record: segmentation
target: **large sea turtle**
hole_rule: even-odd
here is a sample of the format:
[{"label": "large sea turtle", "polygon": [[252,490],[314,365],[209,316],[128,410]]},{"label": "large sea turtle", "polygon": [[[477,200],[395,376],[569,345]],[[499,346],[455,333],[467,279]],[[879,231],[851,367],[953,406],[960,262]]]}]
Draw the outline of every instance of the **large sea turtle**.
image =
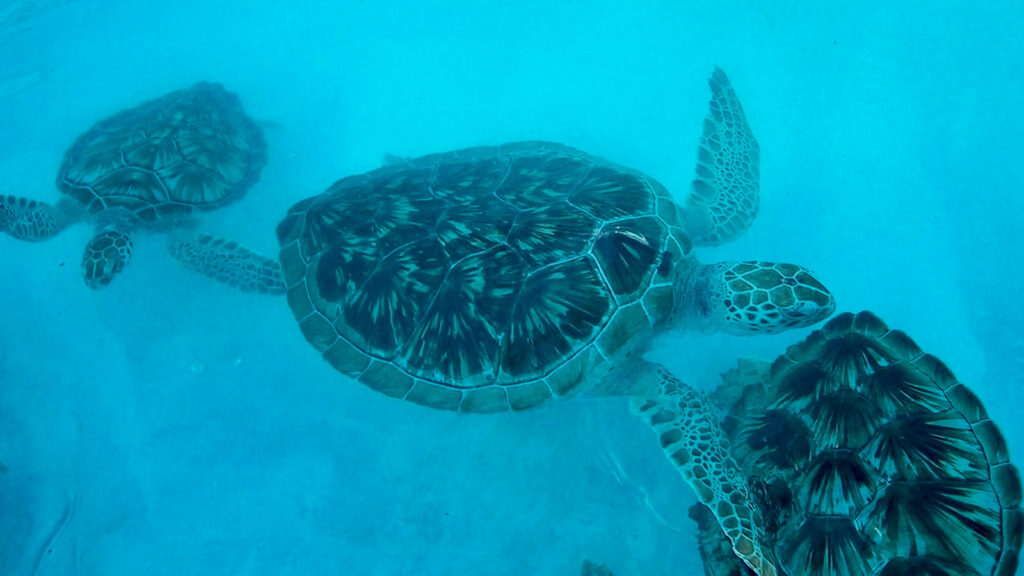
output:
[{"label": "large sea turtle", "polygon": [[[723,423],[734,457],[749,479],[763,533],[762,547],[785,575],[798,576],[924,575],[935,576],[1014,576],[1024,536],[1021,478],[1018,469],[1010,462],[1006,441],[976,396],[938,359],[922,351],[904,332],[890,329],[870,312],[840,315],[802,342],[792,346],[772,364],[747,361],[725,375],[724,383],[713,396],[728,414]],[[698,504],[690,513],[700,525],[700,547],[707,576],[745,575],[750,573],[731,552],[730,545],[708,509]],[[672,432],[670,423],[654,425],[662,435]]]},{"label": "large sea turtle", "polygon": [[215,83],[200,83],[118,113],[98,123],[79,137],[65,154],[55,183],[64,195],[56,205],[14,196],[0,196],[0,230],[18,239],[33,241],[49,239],[74,222],[89,219],[96,223],[96,233],[86,246],[81,269],[88,287],[105,287],[128,264],[132,249],[132,232],[139,227],[172,232],[169,253],[185,266],[243,290],[278,293],[284,289],[277,263],[235,243],[192,231],[195,215],[227,205],[243,196],[258,179],[266,160],[266,145],[261,129],[246,115],[237,96]]},{"label": "large sea turtle", "polygon": [[295,204],[277,228],[288,302],[306,338],[335,369],[384,394],[441,409],[477,412],[527,409],[553,399],[583,394],[623,394],[656,399],[665,408],[657,420],[684,418],[687,423],[676,436],[661,440],[677,448],[670,458],[726,527],[737,553],[764,575],[774,571],[760,555],[742,478],[718,439],[719,423],[698,394],[641,355],[653,335],[672,327],[748,334],[769,333],[814,324],[832,313],[835,301],[825,287],[801,266],[754,261],[700,265],[693,255],[693,244],[717,244],[741,234],[753,220],[759,204],[758,146],[726,75],[717,69],[709,81],[713,94],[700,145],[694,191],[681,209],[662,185],[646,175],[559,144],[534,142],[468,149],[393,163],[368,173],[341,179],[321,194]]}]

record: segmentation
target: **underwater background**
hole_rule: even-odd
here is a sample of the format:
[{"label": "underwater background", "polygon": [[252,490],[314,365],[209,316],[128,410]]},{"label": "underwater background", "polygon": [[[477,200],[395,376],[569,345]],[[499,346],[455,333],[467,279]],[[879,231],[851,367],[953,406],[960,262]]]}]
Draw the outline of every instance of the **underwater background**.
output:
[{"label": "underwater background", "polygon": [[[205,217],[206,229],[276,255],[275,225],[290,205],[346,175],[376,168],[386,153],[407,156],[524,139],[555,140],[643,171],[662,181],[680,201],[688,194],[713,66],[727,71],[761,147],[761,213],[753,228],[735,242],[700,254],[704,262],[732,258],[792,261],[811,267],[836,296],[840,312],[870,309],[941,359],[980,397],[1017,456],[1023,455],[1024,267],[1019,263],[1024,209],[1024,12],[1016,2],[722,2],[442,1],[246,2],[191,0],[141,3],[101,0],[86,2],[0,2],[0,193],[56,201],[54,179],[65,148],[93,123],[123,109],[202,80],[222,82],[263,126],[269,143],[269,164],[245,200]],[[696,499],[624,399],[574,400],[523,413],[474,416],[441,412],[391,399],[340,376],[305,342],[283,299],[238,293],[181,268],[166,256],[161,236],[139,235],[131,265],[107,290],[91,292],[81,281],[78,262],[92,229],[81,224],[44,243],[29,244],[0,235],[0,482],[0,574],[576,574],[584,556],[608,564],[619,575],[700,574],[694,526],[685,513]],[[811,330],[764,337],[682,334],[660,339],[651,355],[697,388],[712,388],[740,356],[774,357]]]}]

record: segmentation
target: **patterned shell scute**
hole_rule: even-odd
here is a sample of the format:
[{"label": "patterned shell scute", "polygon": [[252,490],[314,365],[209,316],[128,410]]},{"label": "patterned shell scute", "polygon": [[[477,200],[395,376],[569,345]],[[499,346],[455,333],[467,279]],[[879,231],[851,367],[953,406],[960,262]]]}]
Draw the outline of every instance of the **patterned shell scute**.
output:
[{"label": "patterned shell scute", "polygon": [[559,201],[545,206],[519,211],[514,223],[509,232],[507,242],[516,248],[525,260],[535,269],[564,260],[567,255],[576,255],[582,253],[593,239],[599,227],[599,221],[563,201]]},{"label": "patterned shell scute", "polygon": [[[338,181],[319,196],[297,203],[278,227],[282,263],[289,286],[289,302],[301,324],[333,327],[334,337],[366,356],[332,355],[329,360],[339,370],[389,394],[430,405],[472,411],[525,408],[569,392],[587,377],[589,370],[557,370],[574,359],[592,368],[604,361],[602,354],[589,352],[625,305],[642,298],[652,284],[669,285],[688,260],[664,253],[676,245],[661,214],[674,214],[675,208],[661,186],[642,175],[555,143],[528,142],[468,149],[409,160]],[[649,302],[670,306],[661,292]],[[316,333],[318,343],[332,339]],[[557,371],[557,384],[546,379]],[[320,315],[324,322],[306,320]]]},{"label": "patterned shell scute", "polygon": [[433,301],[420,320],[416,332],[406,341],[403,362],[407,370],[425,379],[446,383],[457,382],[464,387],[490,383],[499,369],[499,352],[502,338],[509,324],[510,311],[526,275],[526,266],[516,252],[506,245],[500,245],[492,249],[466,257],[453,265],[435,293]]},{"label": "patterned shell scute", "polygon": [[554,202],[565,202],[568,193],[591,168],[588,163],[567,160],[556,155],[525,155],[512,158],[503,183],[495,192],[498,197],[519,209],[542,208]]},{"label": "patterned shell scute", "polygon": [[[417,322],[423,318],[434,297],[434,287],[445,281],[447,271],[445,255],[439,241],[429,238],[406,244],[390,252],[376,263],[373,269],[359,284],[359,289],[346,291],[342,319],[336,326],[342,335],[377,357],[391,359],[401,344],[407,341],[417,329]],[[366,317],[375,317],[384,329],[368,331],[358,329]],[[394,282],[394,278],[407,278],[407,282]]]},{"label": "patterned shell scute", "polygon": [[[974,394],[936,358],[922,352],[906,334],[889,328],[871,312],[839,315],[804,341],[790,347],[768,370],[727,374],[726,385],[717,392],[732,404],[725,422],[733,452],[760,494],[760,507],[770,529],[766,539],[772,542],[783,573],[843,576],[887,574],[1009,575],[1015,573],[1024,534],[1019,470],[1010,462],[1006,442]],[[710,574],[733,571],[726,556],[707,568]]]},{"label": "patterned shell scute", "polygon": [[651,282],[651,277],[655,271],[655,264],[660,262],[663,250],[661,244],[666,235],[660,232],[665,228],[663,222],[655,217],[648,217],[616,221],[605,226],[594,244],[594,252],[614,293],[628,302],[635,300]]},{"label": "patterned shell scute", "polygon": [[57,179],[57,188],[84,204],[91,213],[116,207],[128,208],[146,222],[217,208],[240,198],[257,180],[266,160],[266,144],[261,130],[245,113],[237,96],[217,84],[201,83],[189,89],[177,91],[116,114],[98,123],[78,138],[65,154]]},{"label": "patterned shell scute", "polygon": [[518,296],[502,353],[502,366],[514,382],[539,378],[562,364],[584,343],[590,342],[607,323],[614,309],[614,303],[596,271],[596,267],[590,258],[580,257],[575,259],[540,269],[525,282]]},{"label": "patterned shell scute", "polygon": [[[652,213],[655,194],[646,179],[640,178],[633,174],[605,166],[601,166],[593,169],[568,198],[572,204],[603,220],[607,220]],[[671,221],[665,223],[671,225]]]}]

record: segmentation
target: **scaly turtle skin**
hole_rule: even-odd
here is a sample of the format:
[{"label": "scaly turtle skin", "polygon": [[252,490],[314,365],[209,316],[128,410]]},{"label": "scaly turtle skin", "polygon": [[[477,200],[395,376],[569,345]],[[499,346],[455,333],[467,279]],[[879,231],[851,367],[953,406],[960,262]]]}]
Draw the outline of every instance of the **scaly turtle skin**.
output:
[{"label": "scaly turtle skin", "polygon": [[764,575],[774,571],[761,557],[739,470],[717,442],[719,425],[701,397],[660,367],[640,359],[650,337],[672,327],[740,333],[767,333],[814,324],[831,314],[835,303],[826,288],[801,266],[753,261],[701,265],[693,254],[694,243],[713,244],[737,236],[752,221],[758,207],[758,147],[726,75],[717,69],[710,82],[713,95],[699,151],[695,189],[682,210],[663,186],[649,176],[559,144],[530,142],[462,150],[393,163],[363,175],[342,178],[323,193],[294,205],[277,228],[289,303],[308,341],[339,371],[385,394],[440,409],[479,412],[526,409],[555,399],[583,394],[626,394],[639,397],[637,408],[646,414],[657,407],[655,419],[680,417],[688,427],[676,444],[694,452],[670,455],[682,474],[728,523],[736,552]]},{"label": "scaly turtle skin", "polygon": [[107,285],[129,262],[132,249],[131,234],[136,227],[173,231],[169,252],[187,267],[244,290],[279,293],[284,289],[276,262],[232,242],[201,234],[181,233],[193,225],[193,217],[239,200],[258,179],[266,160],[266,144],[261,130],[245,113],[238,98],[217,84],[201,83],[189,89],[177,91],[119,113],[96,124],[76,140],[65,155],[57,177],[57,188],[65,195],[56,206],[16,196],[0,196],[0,231],[22,240],[37,241],[51,238],[70,224],[88,218],[96,222],[96,234],[86,247],[81,269],[87,285],[96,289]]},{"label": "scaly turtle skin", "polygon": [[[783,575],[845,575],[1011,576],[1016,572],[1024,531],[1020,474],[1010,461],[1006,442],[975,395],[938,359],[923,352],[905,333],[890,329],[870,312],[840,315],[768,366],[747,362],[741,371],[731,371],[717,392],[729,414],[724,423],[732,454],[749,480],[765,534],[763,541]],[[750,574],[728,551],[731,545],[708,510],[699,504],[690,512],[700,525],[700,546],[707,576]]]}]

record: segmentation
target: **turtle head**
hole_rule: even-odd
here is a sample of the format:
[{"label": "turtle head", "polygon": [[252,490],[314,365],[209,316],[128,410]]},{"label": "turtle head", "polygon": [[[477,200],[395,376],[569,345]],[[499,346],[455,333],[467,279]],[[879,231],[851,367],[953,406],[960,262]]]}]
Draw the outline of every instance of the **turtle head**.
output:
[{"label": "turtle head", "polygon": [[94,289],[99,289],[108,285],[116,275],[120,273],[130,260],[132,243],[129,233],[115,229],[109,229],[101,231],[90,240],[83,255],[81,270],[87,286]]},{"label": "turtle head", "polygon": [[830,292],[806,269],[798,265],[753,261],[741,261],[699,266],[688,280],[680,284],[681,296],[677,300],[683,307],[679,316],[684,319],[684,326],[711,331],[718,330],[738,335],[767,334],[813,325],[830,316],[835,311],[835,301]]}]

